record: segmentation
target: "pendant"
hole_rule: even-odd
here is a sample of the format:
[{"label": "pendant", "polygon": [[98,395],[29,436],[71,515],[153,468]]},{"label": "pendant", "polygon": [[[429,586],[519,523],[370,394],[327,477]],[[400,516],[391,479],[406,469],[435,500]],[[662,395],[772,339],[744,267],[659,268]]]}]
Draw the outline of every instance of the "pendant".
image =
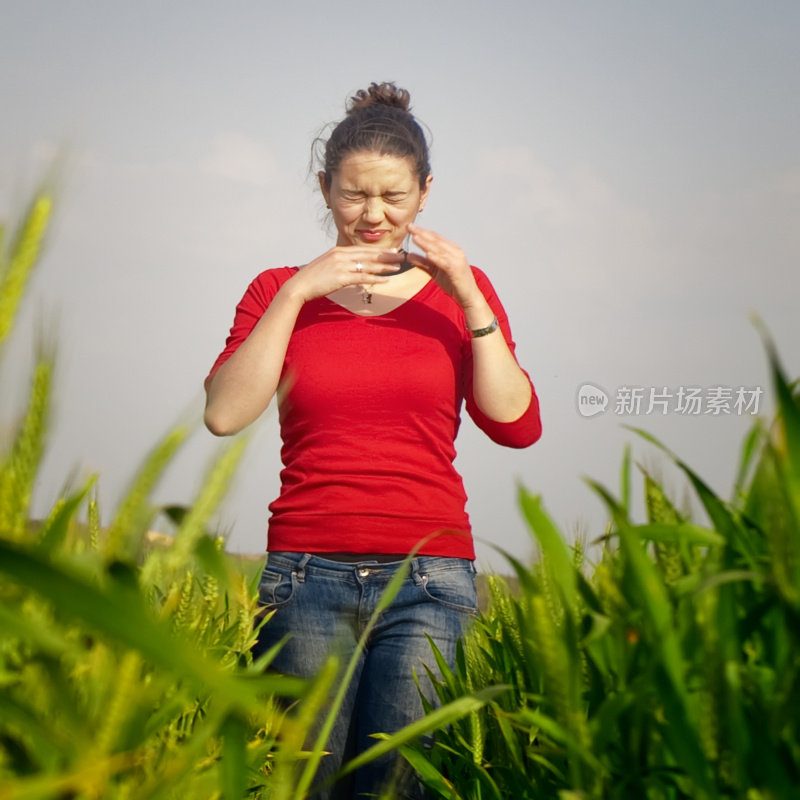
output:
[{"label": "pendant", "polygon": [[364,304],[372,304],[372,293],[364,289],[362,292],[362,300]]}]

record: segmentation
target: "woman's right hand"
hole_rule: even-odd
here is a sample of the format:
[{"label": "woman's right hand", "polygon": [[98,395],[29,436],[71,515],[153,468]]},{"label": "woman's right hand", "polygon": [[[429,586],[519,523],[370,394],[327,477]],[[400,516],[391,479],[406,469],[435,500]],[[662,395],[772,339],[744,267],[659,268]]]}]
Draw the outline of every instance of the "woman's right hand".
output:
[{"label": "woman's right hand", "polygon": [[[404,258],[403,254],[367,246],[337,246],[300,268],[279,290],[245,340],[208,382],[205,421],[210,431],[216,435],[232,435],[251,423],[264,411],[278,388],[288,345],[299,312],[305,302],[324,296],[351,285],[376,284],[388,281],[382,274],[390,275],[397,270]],[[361,272],[355,267],[361,263]]]},{"label": "woman's right hand", "polygon": [[378,284],[388,282],[388,277],[398,269],[404,258],[404,254],[368,246],[359,247],[347,245],[335,247],[300,268],[296,274],[286,282],[282,288],[304,302],[328,295],[347,286],[356,286],[364,284]]}]

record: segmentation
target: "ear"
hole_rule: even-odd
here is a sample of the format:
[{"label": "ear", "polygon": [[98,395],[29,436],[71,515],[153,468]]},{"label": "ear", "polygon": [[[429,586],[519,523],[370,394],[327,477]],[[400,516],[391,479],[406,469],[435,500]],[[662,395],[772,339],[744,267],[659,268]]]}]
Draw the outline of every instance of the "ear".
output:
[{"label": "ear", "polygon": [[330,208],[330,190],[326,182],[327,175],[325,171],[318,171],[318,178],[321,192],[328,208]]},{"label": "ear", "polygon": [[425,184],[421,192],[420,199],[418,214],[422,211],[427,201],[431,185],[433,178],[432,174],[429,174],[425,181]]}]

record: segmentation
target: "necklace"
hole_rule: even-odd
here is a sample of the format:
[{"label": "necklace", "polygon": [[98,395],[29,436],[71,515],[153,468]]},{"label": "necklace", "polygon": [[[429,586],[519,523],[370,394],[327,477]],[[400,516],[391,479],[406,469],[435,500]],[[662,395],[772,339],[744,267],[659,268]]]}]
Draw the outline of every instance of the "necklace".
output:
[{"label": "necklace", "polygon": [[[396,272],[390,273],[387,277],[396,276],[408,271],[415,266],[407,260],[407,251],[401,249],[399,252],[403,254],[404,260],[401,262],[400,267]],[[364,304],[371,304],[372,302],[373,293],[371,290],[374,284],[362,285],[361,297]]]}]

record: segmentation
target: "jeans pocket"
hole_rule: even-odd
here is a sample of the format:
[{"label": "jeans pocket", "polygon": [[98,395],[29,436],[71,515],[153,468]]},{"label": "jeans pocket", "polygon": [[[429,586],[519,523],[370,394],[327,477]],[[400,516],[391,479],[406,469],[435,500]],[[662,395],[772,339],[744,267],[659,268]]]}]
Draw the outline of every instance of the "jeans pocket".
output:
[{"label": "jeans pocket", "polygon": [[259,604],[266,610],[274,609],[287,605],[294,595],[296,587],[296,580],[294,574],[276,569],[268,565],[263,568],[258,588]]},{"label": "jeans pocket", "polygon": [[428,598],[439,604],[451,609],[473,616],[477,615],[477,593],[475,585],[474,573],[471,568],[459,569],[449,569],[432,570],[422,575],[422,588]]}]

